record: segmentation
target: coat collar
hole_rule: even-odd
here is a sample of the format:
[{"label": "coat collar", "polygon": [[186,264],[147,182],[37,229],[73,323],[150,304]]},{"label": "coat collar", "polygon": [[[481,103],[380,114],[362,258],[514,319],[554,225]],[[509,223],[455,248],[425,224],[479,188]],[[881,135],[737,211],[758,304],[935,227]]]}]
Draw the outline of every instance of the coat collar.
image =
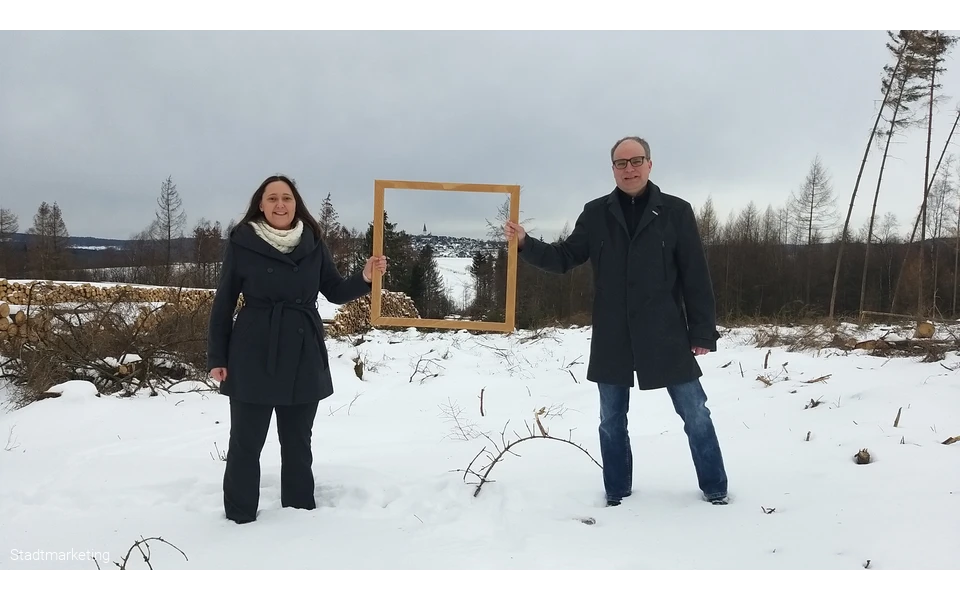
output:
[{"label": "coat collar", "polygon": [[[645,227],[649,224],[660,214],[663,203],[663,199],[660,189],[652,181],[648,181],[647,186],[649,189],[649,198],[643,214],[634,234],[635,239]],[[626,222],[618,197],[618,191],[615,187],[606,198],[606,203],[610,211],[623,228],[624,232],[629,232]]]},{"label": "coat collar", "polygon": [[231,233],[230,240],[238,245],[267,257],[294,265],[300,260],[314,251],[319,244],[311,228],[304,226],[300,242],[296,248],[289,254],[282,253],[264,240],[260,238],[249,224],[242,224]]}]

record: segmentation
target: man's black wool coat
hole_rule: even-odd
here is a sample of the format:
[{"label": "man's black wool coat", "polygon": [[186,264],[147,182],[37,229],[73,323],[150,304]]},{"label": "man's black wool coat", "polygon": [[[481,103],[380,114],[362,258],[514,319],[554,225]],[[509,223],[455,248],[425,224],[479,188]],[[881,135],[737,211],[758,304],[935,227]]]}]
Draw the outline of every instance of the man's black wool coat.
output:
[{"label": "man's black wool coat", "polygon": [[590,259],[594,276],[594,293],[591,348],[587,377],[590,381],[652,389],[689,381],[701,376],[702,372],[691,350],[692,345],[715,351],[718,337],[713,288],[692,206],[682,199],[663,193],[653,182],[648,182],[647,202],[631,237],[617,190],[585,204],[573,231],[563,242],[549,244],[527,235],[519,256],[526,262],[549,272],[564,273]]}]

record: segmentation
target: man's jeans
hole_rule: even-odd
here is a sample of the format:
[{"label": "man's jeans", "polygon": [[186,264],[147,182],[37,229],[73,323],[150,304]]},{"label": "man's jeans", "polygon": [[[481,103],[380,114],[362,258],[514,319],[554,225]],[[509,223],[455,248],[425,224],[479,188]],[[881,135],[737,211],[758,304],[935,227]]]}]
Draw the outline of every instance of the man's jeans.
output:
[{"label": "man's jeans", "polygon": [[[698,378],[689,382],[666,387],[675,409],[683,422],[700,488],[705,498],[711,500],[727,496],[727,480],[721,452],[710,412],[705,403],[707,398]],[[627,415],[631,388],[599,383],[600,401],[600,419],[599,434],[605,491],[608,500],[619,500],[631,494],[632,488],[633,460],[627,424]]]}]

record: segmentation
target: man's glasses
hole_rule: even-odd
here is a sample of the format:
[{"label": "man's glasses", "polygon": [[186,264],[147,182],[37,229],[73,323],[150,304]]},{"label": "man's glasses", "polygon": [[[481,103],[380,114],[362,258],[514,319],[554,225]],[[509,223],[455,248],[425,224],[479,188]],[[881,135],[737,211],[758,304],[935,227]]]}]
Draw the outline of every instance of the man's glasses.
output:
[{"label": "man's glasses", "polygon": [[639,167],[643,165],[647,158],[646,156],[639,156],[628,159],[618,159],[613,161],[613,164],[616,168],[621,170],[626,168],[627,164],[629,163],[635,167]]}]

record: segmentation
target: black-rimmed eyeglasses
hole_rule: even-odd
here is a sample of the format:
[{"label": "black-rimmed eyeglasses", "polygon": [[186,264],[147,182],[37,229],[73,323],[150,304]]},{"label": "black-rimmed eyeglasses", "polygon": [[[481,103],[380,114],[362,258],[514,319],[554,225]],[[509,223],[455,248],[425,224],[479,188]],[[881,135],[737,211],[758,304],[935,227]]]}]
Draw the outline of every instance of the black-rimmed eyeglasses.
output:
[{"label": "black-rimmed eyeglasses", "polygon": [[643,165],[647,158],[646,156],[638,156],[627,159],[618,159],[613,161],[613,165],[618,169],[625,169],[628,163],[629,163],[635,167],[639,167]]}]

